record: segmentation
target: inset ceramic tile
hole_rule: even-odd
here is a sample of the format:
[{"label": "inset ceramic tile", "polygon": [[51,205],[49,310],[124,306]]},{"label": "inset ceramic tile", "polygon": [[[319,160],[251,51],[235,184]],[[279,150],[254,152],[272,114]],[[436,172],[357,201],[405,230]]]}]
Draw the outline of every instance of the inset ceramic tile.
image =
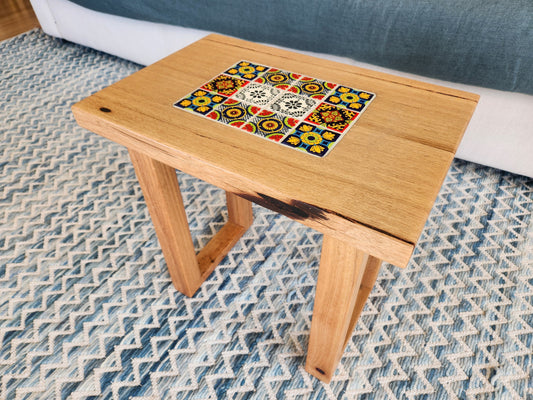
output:
[{"label": "inset ceramic tile", "polygon": [[331,104],[343,106],[351,110],[358,111],[358,112],[362,111],[371,100],[374,96],[374,94],[369,92],[357,90],[343,86],[338,86],[332,94],[327,97],[325,101]]},{"label": "inset ceramic tile", "polygon": [[375,97],[373,93],[314,78],[249,61],[239,61],[189,95],[176,102],[174,106],[203,116],[221,124],[225,124],[319,157],[329,154]]},{"label": "inset ceramic tile", "polygon": [[234,97],[240,100],[261,106],[265,106],[280,94],[284,93],[283,91],[274,87],[267,85],[256,83],[251,83],[245,87],[237,93],[236,93]]},{"label": "inset ceramic tile", "polygon": [[325,103],[321,103],[311,114],[306,117],[305,121],[342,133],[347,129],[352,122],[358,115],[358,113],[344,108],[338,107]]},{"label": "inset ceramic tile", "polygon": [[218,106],[206,116],[211,119],[236,127],[240,127],[247,121],[253,117],[252,116],[260,111],[259,107],[232,99],[228,99],[226,102]]},{"label": "inset ceramic tile", "polygon": [[306,123],[300,123],[298,127],[283,139],[281,143],[288,146],[302,150],[319,157],[325,156],[330,149],[334,146],[336,141],[340,138],[340,134]]},{"label": "inset ceramic tile", "polygon": [[306,115],[311,109],[317,105],[317,102],[311,99],[304,96],[300,96],[292,93],[284,93],[281,97],[277,99],[271,104],[269,106],[272,110],[280,112],[289,116],[298,118]]},{"label": "inset ceramic tile", "polygon": [[301,77],[301,75],[284,71],[277,69],[269,69],[269,71],[264,74],[260,77],[254,81],[258,83],[270,85],[280,89],[287,90],[291,85],[294,82]]},{"label": "inset ceramic tile", "polygon": [[248,80],[253,80],[255,79],[264,72],[268,70],[268,67],[262,65],[256,64],[246,61],[241,61],[224,72],[230,75],[236,76]]},{"label": "inset ceramic tile", "polygon": [[190,111],[204,115],[208,114],[208,113],[214,109],[214,107],[224,102],[227,98],[227,97],[220,95],[208,92],[208,91],[199,89],[174,104],[174,106]]},{"label": "inset ceramic tile", "polygon": [[296,127],[299,122],[299,120],[277,113],[267,110],[261,110],[257,115],[241,127],[246,131],[273,140],[277,142],[281,140],[285,134]]},{"label": "inset ceramic tile", "polygon": [[292,86],[289,90],[290,91],[307,96],[317,100],[321,100],[333,89],[337,86],[336,84],[327,82],[312,78],[307,77],[303,77]]},{"label": "inset ceramic tile", "polygon": [[203,85],[202,88],[207,90],[213,92],[227,96],[230,96],[249,83],[248,81],[226,75],[222,74]]}]

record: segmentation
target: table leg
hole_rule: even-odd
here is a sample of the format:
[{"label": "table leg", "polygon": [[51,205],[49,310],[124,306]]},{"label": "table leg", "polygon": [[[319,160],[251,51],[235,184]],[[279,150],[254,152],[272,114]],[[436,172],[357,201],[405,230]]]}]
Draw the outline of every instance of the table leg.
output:
[{"label": "table leg", "polygon": [[252,203],[230,192],[226,192],[226,196],[228,215],[228,221],[221,229],[198,254],[197,258],[199,263],[199,267],[202,273],[202,283],[226,255],[236,243],[253,222]]},{"label": "table leg", "polygon": [[253,222],[252,203],[231,193],[227,192],[228,221],[201,251],[196,255],[178,182],[175,169],[143,154],[130,149],[129,153],[159,240],[172,281],[176,289],[187,296],[193,296],[204,281]]},{"label": "table leg", "polygon": [[381,261],[358,250],[350,244],[328,236],[324,234],[322,249],[308,349],[305,371],[325,382],[330,381],[341,357],[379,272]]}]

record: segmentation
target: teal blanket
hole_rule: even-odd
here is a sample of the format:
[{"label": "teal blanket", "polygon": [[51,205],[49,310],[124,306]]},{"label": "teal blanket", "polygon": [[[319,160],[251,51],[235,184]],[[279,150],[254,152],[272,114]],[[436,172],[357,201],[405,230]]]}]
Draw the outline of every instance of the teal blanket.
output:
[{"label": "teal blanket", "polygon": [[270,43],[294,48],[338,55],[373,64],[445,80],[503,90],[533,94],[533,0],[468,0],[366,0],[269,0],[265,1],[247,0],[152,0],[72,0],[77,4],[95,10],[131,18],[207,30],[255,41]]}]

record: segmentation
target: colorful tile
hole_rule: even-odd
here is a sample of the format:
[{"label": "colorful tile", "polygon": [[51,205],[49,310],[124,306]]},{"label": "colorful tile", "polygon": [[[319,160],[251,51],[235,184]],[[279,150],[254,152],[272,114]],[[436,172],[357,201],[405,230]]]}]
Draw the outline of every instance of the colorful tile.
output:
[{"label": "colorful tile", "polygon": [[296,118],[305,116],[311,109],[317,105],[318,103],[311,99],[304,96],[299,96],[295,94],[291,93],[285,93],[273,102],[273,103],[268,106],[273,110]]},{"label": "colorful tile", "polygon": [[248,81],[233,77],[227,75],[221,74],[207,83],[202,86],[202,88],[215,93],[221,94],[226,96],[230,96],[249,83]]},{"label": "colorful tile", "polygon": [[286,90],[290,88],[291,84],[293,83],[301,77],[301,75],[277,69],[271,69],[253,82],[270,85],[280,89]]},{"label": "colorful tile", "polygon": [[325,103],[321,103],[311,114],[306,117],[305,121],[342,133],[346,130],[359,114],[359,113],[339,107]]},{"label": "colorful tile", "polygon": [[261,106],[265,106],[281,94],[286,93],[281,90],[271,86],[257,83],[251,83],[245,87],[237,93],[236,93],[234,97],[240,100]]},{"label": "colorful tile", "polygon": [[358,112],[362,111],[371,100],[374,96],[374,94],[369,92],[357,90],[343,86],[338,86],[332,94],[327,97],[325,101],[328,103],[336,105],[343,106],[351,110],[358,111]]},{"label": "colorful tile", "polygon": [[329,154],[371,102],[376,95],[372,93],[248,61],[239,61],[189,95],[176,102],[174,106],[203,116],[217,122],[234,127],[281,144],[318,157],[323,157]]},{"label": "colorful tile", "polygon": [[306,152],[319,157],[324,157],[335,144],[341,135],[338,133],[334,132],[306,123],[302,123],[297,126],[297,128],[284,138],[281,142],[283,144]]},{"label": "colorful tile", "polygon": [[264,72],[268,70],[268,67],[262,65],[256,64],[246,61],[241,61],[224,72],[227,74],[251,81],[255,79]]},{"label": "colorful tile", "polygon": [[312,78],[307,77],[303,77],[293,85],[289,90],[289,91],[310,97],[317,100],[321,100],[333,89],[338,85],[336,84],[327,82]]},{"label": "colorful tile", "polygon": [[278,142],[291,130],[295,128],[299,122],[299,120],[277,113],[267,110],[261,110],[256,116],[244,125],[241,127],[246,131]]},{"label": "colorful tile", "polygon": [[260,111],[259,107],[242,102],[232,99],[228,99],[225,103],[221,104],[208,114],[206,116],[211,119],[236,127],[240,127],[247,121]]},{"label": "colorful tile", "polygon": [[227,100],[227,97],[209,92],[204,90],[199,89],[184,98],[175,103],[174,106],[190,111],[204,115],[208,114],[208,113],[214,109],[214,107],[222,103]]}]

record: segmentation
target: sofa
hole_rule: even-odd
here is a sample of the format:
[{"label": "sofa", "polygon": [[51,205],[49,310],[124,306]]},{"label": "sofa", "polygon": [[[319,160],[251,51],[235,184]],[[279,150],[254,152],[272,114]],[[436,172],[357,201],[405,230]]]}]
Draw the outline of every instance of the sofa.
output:
[{"label": "sofa", "polygon": [[30,0],[44,32],[48,34],[100,50],[144,65],[148,65],[212,32],[273,45],[316,56],[480,94],[480,101],[457,153],[459,158],[515,173],[533,177],[533,3],[529,0],[513,0],[505,2],[493,0],[444,0],[439,2],[426,0],[376,1],[352,0],[325,1],[315,0],[270,1],[242,0],[211,1],[205,0],[71,0]]}]

